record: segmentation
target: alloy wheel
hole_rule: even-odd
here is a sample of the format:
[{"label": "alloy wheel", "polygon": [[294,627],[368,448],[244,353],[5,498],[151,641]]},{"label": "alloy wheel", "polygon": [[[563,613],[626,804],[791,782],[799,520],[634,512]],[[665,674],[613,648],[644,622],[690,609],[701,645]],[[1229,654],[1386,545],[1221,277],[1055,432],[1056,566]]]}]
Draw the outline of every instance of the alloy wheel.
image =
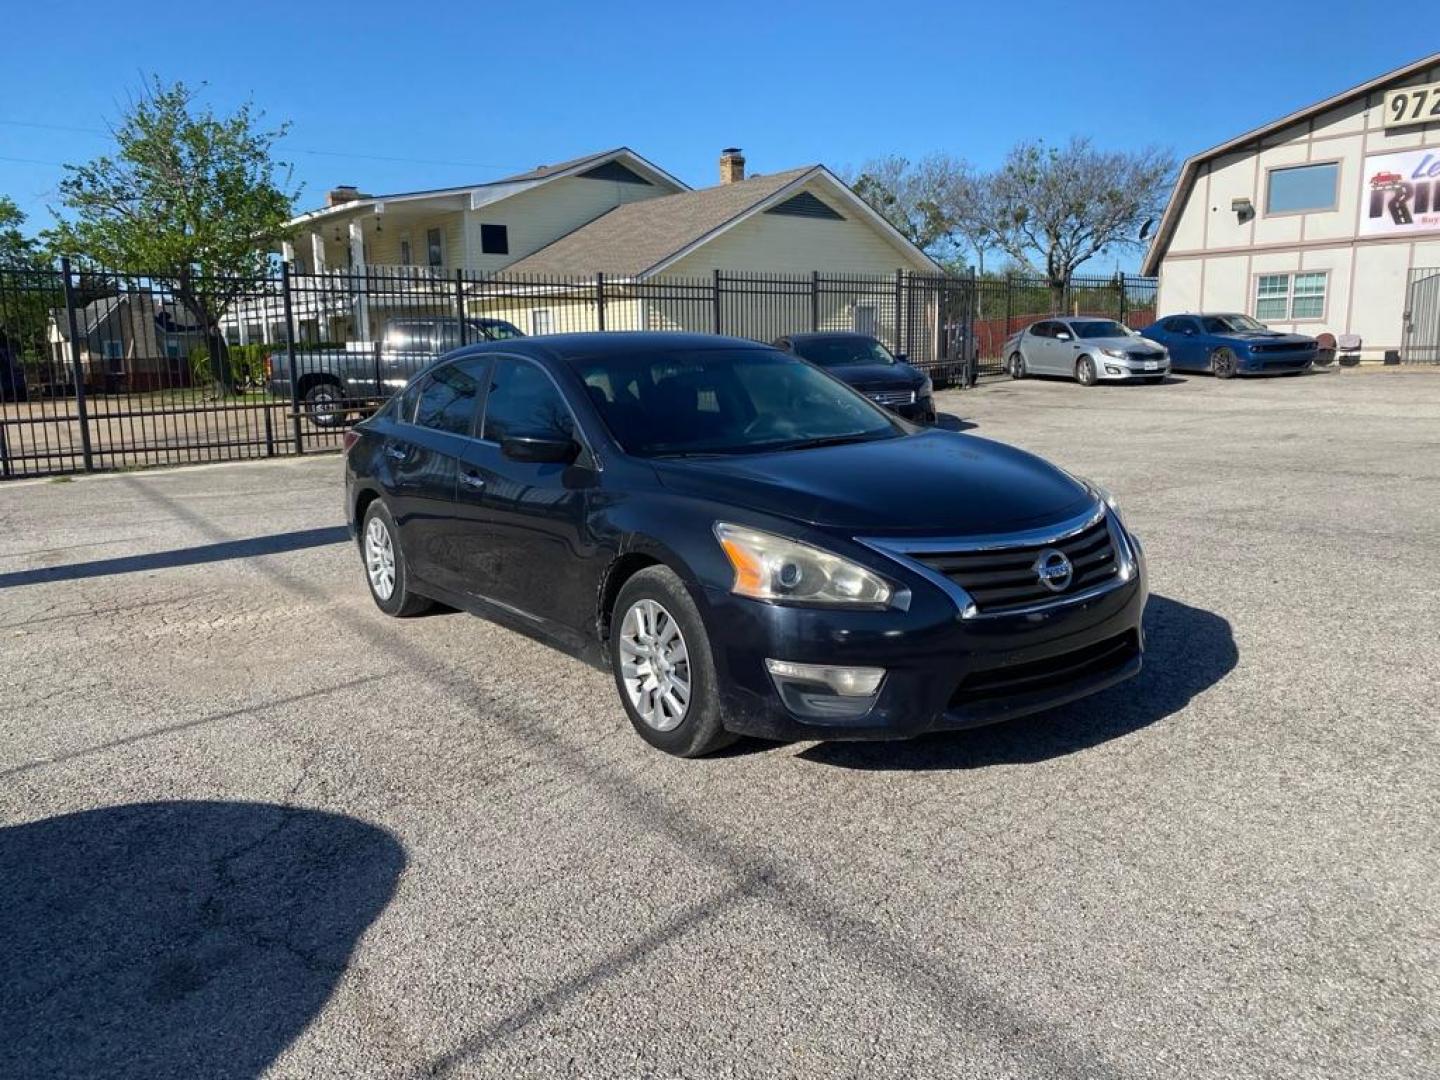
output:
[{"label": "alloy wheel", "polygon": [[1088,357],[1082,357],[1077,364],[1076,371],[1077,380],[1084,386],[1091,386],[1096,382],[1097,374],[1093,361]]},{"label": "alloy wheel", "polygon": [[1025,367],[1023,357],[1018,351],[1010,357],[1010,377],[1015,380],[1023,379],[1025,373]]},{"label": "alloy wheel", "polygon": [[658,731],[672,731],[683,722],[688,711],[692,687],[688,650],[678,622],[660,603],[648,598],[638,600],[627,610],[620,626],[618,641],[621,661],[621,678],[631,706],[644,723]]},{"label": "alloy wheel", "polygon": [[373,517],[367,526],[365,538],[365,553],[367,573],[373,590],[380,600],[388,600],[394,592],[396,576],[395,551],[389,530],[379,517]]},{"label": "alloy wheel", "polygon": [[1218,378],[1231,378],[1237,371],[1237,362],[1234,354],[1229,348],[1221,348],[1216,350],[1212,357],[1212,368],[1214,375]]}]

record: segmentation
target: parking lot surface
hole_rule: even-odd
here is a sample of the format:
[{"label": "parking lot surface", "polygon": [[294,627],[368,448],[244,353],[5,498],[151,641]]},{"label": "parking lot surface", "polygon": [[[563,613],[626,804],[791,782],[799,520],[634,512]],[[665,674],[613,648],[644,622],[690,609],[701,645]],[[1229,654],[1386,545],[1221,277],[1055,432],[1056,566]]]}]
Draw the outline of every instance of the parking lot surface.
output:
[{"label": "parking lot surface", "polygon": [[1344,372],[1287,379],[1085,389],[1063,382],[996,383],[940,400],[973,434],[1015,442],[1110,487],[1146,544],[1153,584],[1144,675],[1091,700],[1006,726],[900,744],[753,744],[699,762],[664,758],[631,733],[606,674],[466,614],[391,621],[374,609],[343,527],[335,456],[0,486],[0,1046],[0,1076],[1227,1077],[1429,1077],[1440,1071],[1440,615],[1440,375]]}]

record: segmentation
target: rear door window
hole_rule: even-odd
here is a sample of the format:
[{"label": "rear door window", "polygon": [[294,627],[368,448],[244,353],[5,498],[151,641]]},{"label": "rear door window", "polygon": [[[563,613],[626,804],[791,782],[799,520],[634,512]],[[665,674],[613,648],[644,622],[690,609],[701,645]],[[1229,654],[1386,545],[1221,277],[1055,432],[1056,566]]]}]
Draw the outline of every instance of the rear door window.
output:
[{"label": "rear door window", "polygon": [[460,435],[471,435],[488,361],[478,357],[443,365],[431,373],[421,385],[417,399],[413,423],[420,426]]}]

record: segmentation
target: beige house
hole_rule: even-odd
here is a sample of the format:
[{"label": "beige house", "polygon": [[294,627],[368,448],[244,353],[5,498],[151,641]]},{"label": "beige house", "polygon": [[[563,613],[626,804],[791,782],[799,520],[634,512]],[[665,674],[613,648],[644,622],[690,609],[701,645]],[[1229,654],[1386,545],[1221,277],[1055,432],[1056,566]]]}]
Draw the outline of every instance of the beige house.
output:
[{"label": "beige house", "polygon": [[[1417,355],[1440,346],[1440,304],[1427,308],[1425,289],[1440,295],[1440,91],[1440,54],[1434,54],[1192,156],[1185,163],[1141,271],[1159,277],[1158,307],[1161,315],[1190,311],[1243,312],[1277,329],[1358,337],[1365,360],[1408,351]],[[1404,110],[1397,115],[1397,92],[1408,94]]]},{"label": "beige house", "polygon": [[[686,290],[686,283],[713,283],[715,275],[844,275],[876,279],[902,272],[935,276],[942,270],[821,164],[747,179],[744,156],[736,149],[721,153],[719,184],[696,191],[627,148],[619,148],[481,185],[378,197],[341,187],[330,192],[327,206],[292,220],[295,237],[281,252],[295,269],[295,316],[302,337],[313,340],[371,340],[391,312],[448,312],[453,290],[462,289],[468,315],[506,319],[528,334],[599,329],[612,329],[713,328],[712,303]],[[876,290],[872,284],[850,291],[827,286],[819,305],[799,287],[790,305],[826,326],[883,330],[895,320],[894,289]],[[241,306],[229,316],[232,337],[277,340],[273,302],[261,316]],[[798,328],[771,310],[752,327],[727,319],[727,331],[769,337]],[[603,317],[595,290],[604,289]]]},{"label": "beige house", "polygon": [[[193,322],[175,303],[156,300],[150,292],[138,290],[97,299],[76,309],[77,352],[86,386],[97,391],[143,391],[190,386],[189,352],[203,341],[203,331],[187,324]],[[73,383],[73,369],[70,321],[64,308],[49,312],[47,338],[51,354],[51,371],[59,383]]]}]

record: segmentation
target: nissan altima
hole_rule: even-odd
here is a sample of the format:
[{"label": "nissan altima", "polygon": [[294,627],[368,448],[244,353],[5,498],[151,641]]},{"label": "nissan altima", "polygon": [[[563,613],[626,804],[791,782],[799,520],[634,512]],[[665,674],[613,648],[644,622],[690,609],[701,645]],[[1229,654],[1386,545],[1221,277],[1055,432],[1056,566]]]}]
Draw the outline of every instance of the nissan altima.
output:
[{"label": "nissan altima", "polygon": [[415,377],[403,392],[347,434],[345,507],[375,603],[391,616],[416,615],[436,602],[484,615],[609,668],[621,706],[639,735],[662,751],[691,757],[716,750],[743,733],[782,739],[880,739],[988,724],[1059,705],[1124,680],[1140,670],[1147,589],[1143,553],[1108,493],[1028,453],[968,434],[920,427],[894,416],[818,366],[760,343],[716,336],[614,333],[552,336],[481,344],[449,354]]}]

